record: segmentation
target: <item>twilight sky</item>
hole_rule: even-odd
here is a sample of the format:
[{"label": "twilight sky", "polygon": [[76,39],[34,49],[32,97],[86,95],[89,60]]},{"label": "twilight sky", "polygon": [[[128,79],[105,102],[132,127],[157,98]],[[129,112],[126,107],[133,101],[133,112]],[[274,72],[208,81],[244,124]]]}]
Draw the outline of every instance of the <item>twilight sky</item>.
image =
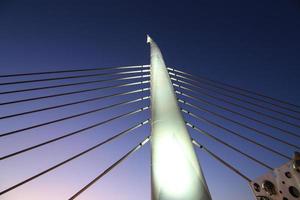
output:
[{"label": "twilight sky", "polygon": [[[160,47],[168,66],[174,66],[184,71],[204,76],[258,92],[300,105],[300,0],[258,0],[246,1],[230,0],[226,1],[216,0],[180,1],[137,1],[47,0],[0,0],[0,74],[67,69],[82,69],[87,68],[149,64],[149,48],[146,42],[146,33],[150,34]],[[6,200],[65,199],[82,187],[111,163],[149,134],[149,126],[135,131],[135,135],[128,135],[60,169],[54,171],[0,198]],[[35,151],[0,162],[0,189],[2,190],[96,143],[121,130],[149,117],[149,113],[144,113],[131,117],[130,124],[124,119],[115,125],[109,124],[87,134],[83,134],[43,148],[39,151]],[[78,199],[135,200],[150,199],[150,149],[147,145],[98,182]],[[1,156],[14,151],[99,121],[99,117],[104,119],[113,114],[134,110],[149,103],[147,100],[144,104],[134,104],[112,112],[104,112],[87,117],[41,128],[28,133],[0,139],[0,150]],[[202,152],[196,149],[214,200],[249,200],[253,197],[246,182]],[[68,108],[19,118],[0,121],[0,133],[93,109],[120,101],[116,98],[81,106]],[[207,144],[212,150],[225,158],[253,179],[267,171],[229,151],[202,137],[191,131],[192,135]],[[83,99],[82,94],[73,96],[0,107],[0,116],[71,101]],[[265,161],[274,167],[281,165],[286,161],[260,151],[233,138],[226,139]],[[1,102],[15,99],[50,94],[44,90],[30,94],[14,95],[4,95],[0,97]],[[291,155],[292,149],[265,141],[284,152]],[[103,91],[90,93],[85,97],[93,97],[108,94]],[[21,88],[16,86],[1,87],[0,91]],[[95,85],[80,87],[74,87],[73,90],[96,87]],[[64,89],[51,90],[51,94],[67,91]],[[141,97],[141,93],[124,99],[133,99]],[[117,92],[131,90],[123,88],[112,90]],[[208,130],[217,131],[210,127],[202,126]],[[28,84],[24,87],[38,86],[36,84]],[[54,83],[66,83],[69,81],[57,81]],[[235,130],[246,131],[234,126]],[[2,82],[14,79],[3,79]],[[286,140],[293,141],[293,137]]]}]

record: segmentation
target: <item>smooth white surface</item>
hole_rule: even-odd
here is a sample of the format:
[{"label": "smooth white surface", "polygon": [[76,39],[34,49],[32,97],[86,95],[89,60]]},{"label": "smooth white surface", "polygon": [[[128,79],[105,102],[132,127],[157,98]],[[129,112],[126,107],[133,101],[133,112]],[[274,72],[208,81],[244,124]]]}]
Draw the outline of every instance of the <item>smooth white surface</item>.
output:
[{"label": "smooth white surface", "polygon": [[181,113],[177,103],[177,99],[166,67],[163,58],[159,49],[155,42],[147,35],[147,42],[150,43],[151,49],[151,109],[152,119],[151,123],[152,131],[152,138],[151,142],[152,146],[152,168],[152,200],[210,200],[211,198],[203,175],[200,167],[188,132]]}]

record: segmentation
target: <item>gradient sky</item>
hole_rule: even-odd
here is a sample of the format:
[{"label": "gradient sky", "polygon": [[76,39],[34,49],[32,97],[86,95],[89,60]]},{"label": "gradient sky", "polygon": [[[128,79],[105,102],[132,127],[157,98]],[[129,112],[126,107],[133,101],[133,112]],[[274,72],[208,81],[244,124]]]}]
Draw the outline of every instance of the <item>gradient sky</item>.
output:
[{"label": "gradient sky", "polygon": [[[1,0],[0,5],[0,74],[80,68],[119,66],[149,64],[149,48],[146,42],[146,33],[150,34],[160,47],[168,66],[174,66],[182,70],[259,92],[300,105],[299,77],[300,73],[300,0],[263,0],[242,1],[234,0],[223,1],[219,0],[213,1],[206,0],[177,2],[173,1],[123,1],[29,0],[25,1],[9,0]],[[65,199],[82,187],[111,163],[149,134],[149,127],[135,131],[136,135],[129,135],[86,156],[46,175],[0,198],[7,200],[18,200]],[[1,190],[80,151],[112,134],[149,117],[148,112],[131,118],[130,124],[125,120],[104,126],[94,131],[67,140],[8,160],[0,162],[0,186]],[[150,199],[150,149],[147,145],[98,182],[78,199],[137,200]],[[204,153],[197,150],[199,158],[214,200],[251,200],[252,195],[247,183]],[[141,104],[131,106],[112,112],[104,112],[87,117],[35,130],[28,133],[0,140],[0,151],[1,155],[26,147],[92,123],[108,117],[113,114],[138,108]],[[95,102],[87,105],[69,108],[0,122],[0,133],[6,131],[85,111],[89,109],[94,109],[119,100]],[[254,164],[204,138],[191,131],[192,135],[205,143],[214,151],[240,169],[250,177],[254,178],[267,171]],[[15,106],[3,106],[0,111],[1,116],[42,107],[85,97],[80,94],[70,97],[62,97],[36,103],[26,103]],[[237,139],[223,137],[275,167],[284,163],[285,161],[247,145]],[[291,149],[263,140],[288,154],[292,153]],[[7,95],[1,97],[1,102],[27,96]],[[90,92],[88,97],[98,96],[107,92]],[[202,125],[205,129],[213,132],[217,130]],[[127,99],[139,98],[142,95],[133,95]],[[12,86],[0,88],[2,90],[17,88]],[[44,92],[35,92],[36,96],[48,94]],[[51,89],[51,94],[64,91]],[[232,125],[236,130],[246,131]],[[124,91],[127,89],[119,89],[113,91]],[[29,84],[25,86],[36,86],[36,84]]]}]

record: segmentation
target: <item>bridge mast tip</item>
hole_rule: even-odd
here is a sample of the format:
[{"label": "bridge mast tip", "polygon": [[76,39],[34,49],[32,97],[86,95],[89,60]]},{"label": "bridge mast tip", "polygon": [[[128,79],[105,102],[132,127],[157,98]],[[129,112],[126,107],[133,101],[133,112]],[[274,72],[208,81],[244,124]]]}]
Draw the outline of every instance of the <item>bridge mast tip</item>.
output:
[{"label": "bridge mast tip", "polygon": [[147,33],[146,37],[147,35],[147,43],[151,43],[152,41],[152,39]]}]

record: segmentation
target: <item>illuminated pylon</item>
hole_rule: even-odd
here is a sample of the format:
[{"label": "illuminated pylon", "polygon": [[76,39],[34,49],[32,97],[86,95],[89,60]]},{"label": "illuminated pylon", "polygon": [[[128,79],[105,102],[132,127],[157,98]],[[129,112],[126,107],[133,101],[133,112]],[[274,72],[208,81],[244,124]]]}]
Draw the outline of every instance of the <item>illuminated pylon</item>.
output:
[{"label": "illuminated pylon", "polygon": [[166,67],[160,50],[154,41],[147,35],[147,43],[149,43],[151,48],[151,70],[150,74],[151,80],[151,103],[152,153],[151,157],[152,189],[152,200],[212,200],[197,158],[188,132],[180,110],[177,103],[177,99]]}]

